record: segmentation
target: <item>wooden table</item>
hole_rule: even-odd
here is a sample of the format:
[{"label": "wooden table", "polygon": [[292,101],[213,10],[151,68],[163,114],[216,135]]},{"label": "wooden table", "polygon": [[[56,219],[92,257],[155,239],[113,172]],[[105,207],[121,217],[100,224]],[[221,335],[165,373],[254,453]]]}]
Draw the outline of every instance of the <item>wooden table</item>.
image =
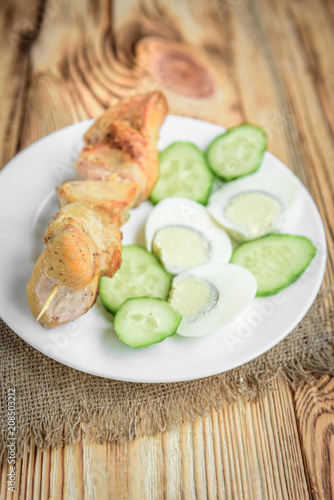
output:
[{"label": "wooden table", "polygon": [[[67,0],[10,0],[1,2],[0,78],[1,112],[0,128],[1,164],[5,164],[22,148],[56,129],[97,114],[106,106],[135,87],[141,91],[159,87],[166,93],[172,112],[200,117],[228,126],[248,120],[263,126],[268,133],[271,151],[295,171],[316,199],[327,230],[330,259],[325,279],[328,286],[333,285],[333,219],[334,103],[333,99],[334,3],[329,0],[270,0],[225,0],[221,2],[197,1],[120,0],[111,6],[109,1]],[[2,471],[0,499],[194,499],[334,499],[334,380],[326,376],[310,385],[300,384],[293,389],[283,381],[275,382],[275,391],[263,395],[258,401],[227,406],[176,430],[122,444],[115,442],[104,444],[84,443],[40,452],[33,443],[27,443],[23,459],[17,463],[17,489],[14,496],[6,490],[6,469]]]}]

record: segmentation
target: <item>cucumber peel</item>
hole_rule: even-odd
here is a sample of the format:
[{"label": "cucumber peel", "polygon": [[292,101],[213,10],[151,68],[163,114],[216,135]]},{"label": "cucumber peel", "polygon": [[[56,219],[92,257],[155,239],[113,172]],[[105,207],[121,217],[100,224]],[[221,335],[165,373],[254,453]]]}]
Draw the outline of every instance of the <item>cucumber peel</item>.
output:
[{"label": "cucumber peel", "polygon": [[115,316],[114,323],[114,328],[117,335],[122,342],[132,347],[139,348],[147,347],[160,342],[176,333],[178,327],[182,319],[181,314],[174,309],[169,303],[161,299],[153,298],[142,297],[138,298],[127,299],[118,310]]},{"label": "cucumber peel", "polygon": [[129,298],[142,296],[155,297],[163,299],[167,299],[171,285],[172,277],[162,266],[156,256],[139,245],[124,245],[122,252],[122,260],[121,267],[112,278],[106,277],[99,278],[99,295],[103,304],[108,311],[114,314],[125,300]]},{"label": "cucumber peel", "polygon": [[316,254],[317,250],[312,241],[308,238],[304,236],[285,234],[271,234],[243,243],[236,248],[232,254],[231,263],[241,265],[253,273],[257,281],[257,292],[256,296],[261,297],[273,295],[281,291],[297,280],[305,271],[313,259]]},{"label": "cucumber peel", "polygon": [[150,195],[150,201],[155,204],[168,197],[182,197],[190,199],[202,204],[206,205],[212,189],[213,179],[213,175],[207,163],[206,157],[200,149],[194,144],[190,142],[178,141],[173,143],[159,153],[160,176]]},{"label": "cucumber peel", "polygon": [[255,172],[259,168],[262,163],[263,157],[268,145],[267,136],[265,132],[261,127],[248,123],[244,123],[238,126],[233,127],[217,137],[211,142],[206,151],[206,156],[210,167],[215,174],[224,181],[230,181]]}]

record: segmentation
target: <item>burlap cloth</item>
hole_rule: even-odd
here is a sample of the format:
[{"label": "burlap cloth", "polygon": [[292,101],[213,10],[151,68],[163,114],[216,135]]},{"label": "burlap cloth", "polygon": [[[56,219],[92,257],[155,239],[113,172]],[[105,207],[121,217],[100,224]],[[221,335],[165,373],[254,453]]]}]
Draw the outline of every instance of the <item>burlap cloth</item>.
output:
[{"label": "burlap cloth", "polygon": [[118,439],[125,441],[146,434],[150,435],[173,428],[185,421],[207,413],[211,404],[217,409],[220,405],[243,399],[252,399],[264,391],[272,388],[274,379],[279,376],[293,382],[311,379],[313,372],[334,374],[333,323],[333,290],[323,287],[310,310],[302,322],[285,340],[257,359],[229,372],[198,380],[178,383],[146,384],[122,382],[89,375],[63,365],[45,356],[27,344],[13,332],[0,319],[1,421],[0,461],[6,456],[8,437],[8,388],[14,388],[16,400],[16,423],[15,436],[17,440],[16,458],[21,457],[24,441],[31,436],[39,446],[44,448],[80,440],[84,433],[80,424],[90,423],[93,430],[89,437],[100,442]]}]

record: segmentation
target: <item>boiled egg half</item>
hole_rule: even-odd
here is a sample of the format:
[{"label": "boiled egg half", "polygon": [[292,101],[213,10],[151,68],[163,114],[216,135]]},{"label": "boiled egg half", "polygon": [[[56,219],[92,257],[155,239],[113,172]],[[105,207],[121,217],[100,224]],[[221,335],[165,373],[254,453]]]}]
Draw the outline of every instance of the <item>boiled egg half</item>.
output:
[{"label": "boiled egg half", "polygon": [[257,287],[256,279],[252,273],[239,265],[231,264],[208,263],[180,274],[173,279],[168,301],[183,317],[177,331],[179,335],[190,337],[198,337],[207,335],[212,333],[220,327],[230,323],[246,308],[256,295]]},{"label": "boiled egg half", "polygon": [[210,261],[226,263],[230,260],[232,252],[231,240],[226,232],[214,222],[203,205],[182,197],[170,197],[158,203],[151,212],[146,223],[146,241],[147,249],[155,254],[164,266],[171,274],[175,275],[197,266],[204,264]]},{"label": "boiled egg half", "polygon": [[299,180],[291,174],[275,171],[262,171],[228,183],[211,196],[208,208],[209,212],[216,222],[226,229],[233,238],[238,241],[244,241],[251,240],[272,232],[281,231],[284,224],[292,215],[298,198],[300,186]]}]

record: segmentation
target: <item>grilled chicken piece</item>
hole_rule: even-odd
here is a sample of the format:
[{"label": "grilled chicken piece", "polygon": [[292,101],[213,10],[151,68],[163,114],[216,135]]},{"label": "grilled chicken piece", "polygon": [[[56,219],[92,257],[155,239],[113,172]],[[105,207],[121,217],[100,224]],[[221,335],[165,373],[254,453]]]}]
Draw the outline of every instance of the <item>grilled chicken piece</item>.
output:
[{"label": "grilled chicken piece", "polygon": [[70,224],[76,227],[85,234],[89,235],[95,241],[99,262],[99,270],[100,276],[105,276],[112,277],[121,264],[121,254],[122,246],[121,242],[120,221],[118,213],[112,214],[102,207],[95,205],[91,205],[79,202],[66,204],[51,220],[43,238],[44,243],[50,245],[66,225]]},{"label": "grilled chicken piece", "polygon": [[148,94],[134,96],[120,100],[117,104],[110,107],[99,117],[95,121],[85,134],[84,138],[86,145],[91,145],[96,144],[110,138],[113,122],[119,121],[139,132],[144,136],[148,136],[154,146],[159,138],[159,130],[164,120],[167,113],[167,102],[164,95],[160,91],[155,91]]},{"label": "grilled chicken piece", "polygon": [[43,251],[34,267],[32,275],[27,284],[27,296],[29,305],[33,315],[37,317],[54,287],[58,284],[59,290],[47,310],[40,319],[42,326],[49,328],[55,327],[62,323],[75,319],[89,310],[96,300],[99,274],[99,259],[96,245],[93,239],[74,225],[66,224],[63,228],[53,239],[49,246]]},{"label": "grilled chicken piece", "polygon": [[140,189],[139,185],[126,179],[120,180],[116,175],[112,175],[105,181],[96,181],[92,180],[65,182],[56,188],[58,198],[60,207],[73,202],[81,202],[101,206],[113,215],[119,212],[123,224],[129,217],[128,211],[134,206],[138,197]]},{"label": "grilled chicken piece", "polygon": [[121,233],[119,229],[120,222],[118,214],[114,216],[102,207],[77,202],[66,205],[52,218],[43,238],[44,243],[48,245],[37,261],[27,285],[27,295],[29,305],[34,316],[38,316],[46,301],[56,285],[60,287],[45,313],[40,318],[41,325],[47,328],[53,328],[62,323],[75,319],[89,310],[96,300],[97,294],[98,280],[101,275],[112,277],[121,264]]},{"label": "grilled chicken piece", "polygon": [[85,146],[80,155],[76,166],[81,175],[86,179],[99,180],[104,179],[111,173],[116,173],[120,178],[127,179],[140,185],[141,189],[136,204],[147,199],[155,184],[159,175],[158,154],[157,143],[159,135],[159,130],[167,114],[167,103],[162,93],[154,92],[144,96],[136,96],[121,102],[117,105],[110,108],[100,117],[94,123],[85,135],[86,148]]},{"label": "grilled chicken piece", "polygon": [[84,232],[72,224],[66,224],[44,251],[44,260],[48,262],[48,276],[60,285],[66,286],[76,290],[84,288],[90,284],[94,277],[99,271],[99,264],[97,247],[94,241],[89,234]]}]

